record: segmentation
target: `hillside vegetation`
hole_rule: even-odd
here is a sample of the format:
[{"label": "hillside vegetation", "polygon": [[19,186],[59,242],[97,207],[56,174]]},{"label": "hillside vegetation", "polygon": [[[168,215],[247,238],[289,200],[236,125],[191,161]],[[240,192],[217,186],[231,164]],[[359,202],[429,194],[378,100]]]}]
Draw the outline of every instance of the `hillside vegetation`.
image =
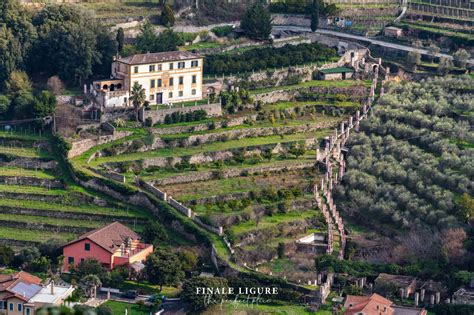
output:
[{"label": "hillside vegetation", "polygon": [[439,78],[418,83],[411,82],[392,86],[376,107],[374,116],[361,126],[362,132],[351,137],[349,144],[348,172],[337,192],[337,201],[346,214],[358,222],[377,227],[386,226],[404,230],[409,228],[430,227],[441,229],[456,227],[473,217],[472,201],[474,168],[474,134],[472,130],[474,104],[472,98],[474,80],[468,76],[457,78]]}]

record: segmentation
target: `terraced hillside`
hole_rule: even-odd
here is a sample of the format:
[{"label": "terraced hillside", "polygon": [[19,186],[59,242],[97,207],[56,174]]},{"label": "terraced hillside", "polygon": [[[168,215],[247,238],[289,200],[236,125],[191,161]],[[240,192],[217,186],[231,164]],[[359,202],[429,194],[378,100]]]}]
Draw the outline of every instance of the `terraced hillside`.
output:
[{"label": "terraced hillside", "polygon": [[0,242],[23,246],[28,244],[47,241],[52,238],[58,238],[65,242],[72,239],[79,234],[102,225],[118,220],[138,231],[147,217],[146,213],[120,203],[87,190],[74,184],[64,171],[51,145],[51,136],[28,135],[10,132],[0,132]]},{"label": "terraced hillside", "polygon": [[340,12],[339,16],[346,18],[346,20],[352,21],[352,26],[349,27],[349,30],[363,34],[374,35],[380,32],[386,24],[393,22],[400,12],[400,0],[374,0],[364,1],[327,0],[328,3],[335,3]]},{"label": "terraced hillside", "polygon": [[[177,116],[150,128],[124,128],[134,133],[121,140],[97,147],[72,160],[75,166],[84,170],[97,169],[123,174],[131,185],[138,179],[154,186],[185,207],[191,208],[201,222],[217,231],[220,227],[235,251],[235,256],[240,265],[257,266],[272,260],[271,264],[260,266],[268,273],[278,274],[296,282],[309,276],[307,272],[313,268],[314,253],[299,252],[296,247],[295,240],[311,233],[326,233],[325,221],[314,200],[312,189],[315,182],[320,180],[316,163],[316,149],[341,121],[361,107],[368,94],[367,81],[347,81],[338,82],[311,81],[296,85],[262,89],[246,92],[242,90],[223,93],[223,108],[226,113],[223,117],[208,118],[198,121],[180,121]],[[279,93],[284,93],[289,101],[269,103]]]},{"label": "terraced hillside", "polygon": [[424,82],[399,84],[392,86],[387,94],[381,98],[375,110],[375,116],[360,126],[363,132],[352,137],[349,142],[348,171],[337,191],[337,207],[343,210],[347,219],[362,225],[369,226],[383,234],[390,236],[422,231],[429,227],[430,243],[436,242],[440,231],[461,227],[473,216],[472,201],[474,190],[473,157],[474,134],[472,130],[472,116],[474,108],[472,102],[474,80],[470,77],[458,77],[456,78],[438,78]]}]

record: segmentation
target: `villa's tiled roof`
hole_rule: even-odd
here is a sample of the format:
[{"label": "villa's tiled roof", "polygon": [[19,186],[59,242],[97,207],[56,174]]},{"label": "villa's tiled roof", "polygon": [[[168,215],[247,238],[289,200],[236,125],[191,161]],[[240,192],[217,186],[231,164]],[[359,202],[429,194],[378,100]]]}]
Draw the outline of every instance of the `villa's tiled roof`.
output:
[{"label": "villa's tiled roof", "polygon": [[190,59],[201,58],[200,54],[193,53],[189,51],[168,51],[170,52],[149,53],[143,54],[139,54],[126,57],[118,58],[117,61],[131,65],[148,64],[163,62],[174,61],[188,60]]},{"label": "villa's tiled roof", "polygon": [[88,239],[106,250],[111,253],[113,253],[128,239],[136,240],[141,238],[139,235],[122,224],[118,222],[114,222],[104,227],[93,230],[84,234],[80,236],[75,240],[66,244],[65,246],[72,244],[85,239]]}]

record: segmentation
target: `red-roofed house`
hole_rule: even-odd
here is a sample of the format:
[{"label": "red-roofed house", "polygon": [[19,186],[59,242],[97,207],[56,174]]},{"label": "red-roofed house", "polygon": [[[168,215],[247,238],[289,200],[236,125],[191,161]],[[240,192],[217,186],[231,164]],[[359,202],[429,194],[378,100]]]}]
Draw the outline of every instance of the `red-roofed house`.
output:
[{"label": "red-roofed house", "polygon": [[59,305],[63,304],[64,300],[71,295],[74,290],[73,286],[56,286],[53,281],[47,285],[41,285],[41,279],[26,272],[21,271],[13,274],[5,275],[0,275],[0,315],[35,315],[37,310],[42,307],[54,305]]},{"label": "red-roofed house", "polygon": [[149,244],[140,243],[140,236],[136,233],[117,221],[106,226],[86,233],[82,235],[75,240],[66,244],[63,248],[64,261],[63,266],[63,271],[68,272],[71,266],[76,267],[82,260],[93,258],[102,263],[104,267],[110,270],[117,266],[128,265],[145,260],[147,256],[153,252],[153,246]]},{"label": "red-roofed house", "polygon": [[344,315],[426,315],[427,311],[424,309],[397,306],[391,301],[375,293],[370,296],[361,296],[347,295],[346,301],[344,305],[345,309]]}]

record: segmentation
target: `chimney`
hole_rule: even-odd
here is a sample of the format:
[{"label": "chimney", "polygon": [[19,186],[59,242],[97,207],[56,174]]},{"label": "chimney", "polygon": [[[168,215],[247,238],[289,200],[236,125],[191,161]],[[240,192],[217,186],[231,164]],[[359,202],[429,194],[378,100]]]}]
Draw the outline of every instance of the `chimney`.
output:
[{"label": "chimney", "polygon": [[50,291],[51,295],[54,295],[54,283],[53,279],[50,283],[51,289],[50,287]]}]

